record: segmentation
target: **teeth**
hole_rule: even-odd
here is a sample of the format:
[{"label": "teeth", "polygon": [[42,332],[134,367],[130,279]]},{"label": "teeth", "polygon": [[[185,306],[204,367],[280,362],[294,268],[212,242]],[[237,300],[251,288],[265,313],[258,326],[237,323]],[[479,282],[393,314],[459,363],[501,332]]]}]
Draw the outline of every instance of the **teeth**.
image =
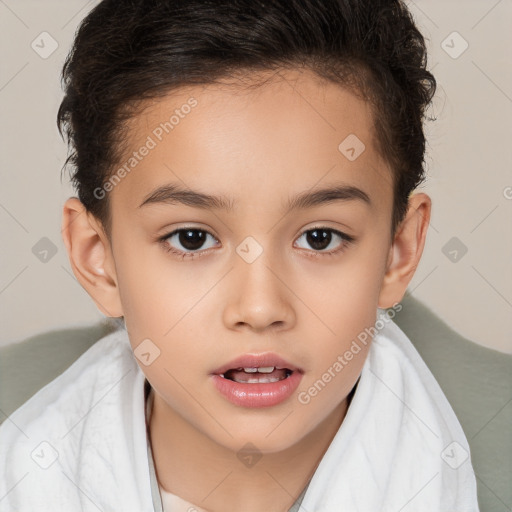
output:
[{"label": "teeth", "polygon": [[[271,367],[246,367],[242,368],[242,367],[232,369],[235,371],[244,371],[245,373],[254,374],[258,373],[265,374],[269,374],[273,372],[275,370],[282,370],[287,368],[281,367],[269,366]],[[287,369],[287,376],[291,373],[291,372],[292,371]],[[224,374],[220,374],[221,377],[224,377]]]},{"label": "teeth", "polygon": [[246,383],[269,383],[278,382],[280,379],[272,377],[264,377],[260,378],[251,378],[246,381]]},{"label": "teeth", "polygon": [[258,371],[261,373],[269,373],[273,372],[275,367],[271,366],[273,367],[262,367],[258,368]]},{"label": "teeth", "polygon": [[255,372],[264,373],[271,373],[276,368],[272,366],[273,367],[251,367],[241,368],[237,369],[240,371],[244,370],[243,371],[247,373],[257,373]]}]

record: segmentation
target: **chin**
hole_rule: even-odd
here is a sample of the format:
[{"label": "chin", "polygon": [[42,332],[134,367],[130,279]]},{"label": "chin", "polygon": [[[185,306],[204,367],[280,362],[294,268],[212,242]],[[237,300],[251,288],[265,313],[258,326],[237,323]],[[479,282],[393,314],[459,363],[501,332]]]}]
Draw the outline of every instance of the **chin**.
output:
[{"label": "chin", "polygon": [[302,440],[308,433],[304,431],[290,430],[291,422],[296,420],[291,413],[289,420],[287,418],[280,426],[279,423],[283,420],[261,423],[257,428],[254,424],[250,425],[238,426],[232,423],[229,431],[233,437],[231,437],[223,431],[220,438],[216,436],[211,437],[215,442],[234,452],[241,456],[247,451],[249,455],[253,450],[257,454],[269,454],[282,452],[290,448]]}]

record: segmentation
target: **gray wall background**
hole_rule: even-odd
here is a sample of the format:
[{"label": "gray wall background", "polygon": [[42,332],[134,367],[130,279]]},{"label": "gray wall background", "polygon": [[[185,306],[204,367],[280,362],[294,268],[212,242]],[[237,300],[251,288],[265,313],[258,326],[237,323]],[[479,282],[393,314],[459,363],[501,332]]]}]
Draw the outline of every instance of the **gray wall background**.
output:
[{"label": "gray wall background", "polygon": [[[438,119],[425,125],[429,143],[427,157],[428,184],[420,188],[433,198],[433,212],[425,252],[409,290],[458,332],[479,344],[512,354],[512,115],[512,69],[510,65],[512,0],[417,0],[407,2],[429,44],[431,68],[438,81],[439,90],[430,113]],[[33,334],[57,328],[90,324],[104,318],[73,276],[61,238],[60,228],[62,203],[73,193],[65,173],[61,184],[60,171],[66,156],[66,147],[56,128],[56,113],[62,97],[59,76],[77,25],[98,0],[0,0],[0,145],[0,231],[1,237],[0,296],[1,345],[17,342]]]}]

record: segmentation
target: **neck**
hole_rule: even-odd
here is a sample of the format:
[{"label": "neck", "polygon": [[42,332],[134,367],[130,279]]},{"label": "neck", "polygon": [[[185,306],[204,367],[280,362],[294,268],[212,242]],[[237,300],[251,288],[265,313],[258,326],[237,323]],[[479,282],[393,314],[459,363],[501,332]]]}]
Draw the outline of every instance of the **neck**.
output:
[{"label": "neck", "polygon": [[152,390],[154,402],[149,424],[149,433],[157,476],[160,485],[166,490],[197,506],[212,512],[235,512],[241,510],[252,512],[264,510],[271,512],[283,512],[289,510],[310,480],[345,416],[348,405],[347,398],[319,425],[299,442],[283,451],[266,454],[254,465],[241,463],[235,452],[219,444],[194,427],[167,405],[163,399]]}]

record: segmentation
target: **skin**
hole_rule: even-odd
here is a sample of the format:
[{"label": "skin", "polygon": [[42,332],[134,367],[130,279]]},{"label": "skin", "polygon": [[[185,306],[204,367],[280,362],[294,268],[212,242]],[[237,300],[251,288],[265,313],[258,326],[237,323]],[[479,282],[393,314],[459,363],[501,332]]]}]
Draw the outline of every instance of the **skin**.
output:
[{"label": "skin", "polygon": [[[199,103],[111,192],[112,238],[110,242],[100,224],[75,197],[66,201],[63,212],[63,235],[74,274],[106,316],[124,316],[133,349],[148,337],[162,352],[150,366],[139,365],[156,393],[150,431],[158,478],[163,488],[209,511],[287,511],[309,481],[347,412],[347,396],[359,376],[370,344],[363,350],[307,404],[298,403],[297,394],[310,388],[349,346],[358,334],[375,323],[377,307],[388,308],[400,302],[422,255],[432,203],[425,193],[411,195],[407,215],[393,238],[391,234],[392,202],[391,171],[378,152],[374,141],[372,113],[368,104],[340,86],[322,81],[306,70],[284,70],[261,86],[248,90],[231,85],[196,86],[178,90],[152,103],[130,122],[128,155],[141,146],[156,126],[192,97]],[[236,406],[225,399],[211,383],[210,372],[241,354],[274,352],[305,370],[298,392],[280,405],[255,409]],[[156,187],[173,182],[201,192],[229,197],[234,204],[231,210],[204,210],[181,204],[140,204]],[[287,213],[283,208],[290,196],[340,183],[360,188],[370,197],[371,205],[359,200],[335,201]],[[183,226],[211,232],[194,258],[182,259],[166,251],[159,238]],[[313,247],[304,233],[316,227],[333,228],[356,238],[350,245],[334,234],[327,250],[344,249],[329,257]],[[355,134],[365,145],[364,153],[351,162],[337,148],[349,134]],[[247,263],[235,250],[248,235],[254,238],[264,251],[253,263]],[[236,454],[248,441],[255,445],[263,457],[252,467],[245,467]],[[176,250],[186,251],[176,235],[171,242]]]}]

